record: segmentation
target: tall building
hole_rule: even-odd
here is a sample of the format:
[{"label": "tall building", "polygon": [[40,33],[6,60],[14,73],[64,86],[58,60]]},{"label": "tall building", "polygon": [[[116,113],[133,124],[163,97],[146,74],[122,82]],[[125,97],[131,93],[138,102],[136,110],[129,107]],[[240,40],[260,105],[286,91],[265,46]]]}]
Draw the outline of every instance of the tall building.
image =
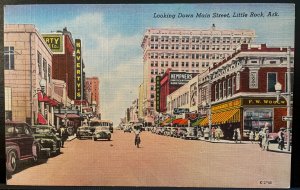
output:
[{"label": "tall building", "polygon": [[255,32],[252,30],[229,30],[217,29],[214,25],[209,29],[164,29],[160,28],[154,29],[148,29],[145,33],[141,46],[143,48],[144,80],[143,82],[146,89],[143,108],[145,110],[144,115],[146,122],[154,122],[155,109],[155,80],[156,76],[164,74],[168,68],[172,68],[172,71],[182,71],[190,73],[199,73],[203,72],[229,56],[236,51],[241,44],[250,44],[253,40],[255,36]]},{"label": "tall building", "polygon": [[43,38],[34,25],[28,24],[8,24],[4,26],[4,58],[5,94],[5,119],[16,121],[26,122],[30,124],[53,124],[53,110],[57,103],[52,98],[53,93],[52,76],[53,69],[52,60],[52,52],[45,42]]},{"label": "tall building", "polygon": [[[67,85],[67,90],[68,94],[66,95],[72,100],[76,99],[75,98],[75,45],[71,32],[66,29],[68,28],[64,28],[62,31],[58,31],[55,33],[42,34],[43,37],[46,42],[52,51],[53,53],[53,78],[59,80],[63,80]],[[82,83],[80,84],[84,85],[85,73],[83,70],[84,68],[84,64],[82,60],[82,79],[81,77]],[[83,99],[84,97],[86,95],[83,95]]]},{"label": "tall building", "polygon": [[85,82],[85,89],[86,99],[89,103],[90,104],[96,105],[96,110],[100,110],[99,91],[99,78],[97,77],[86,77]]}]

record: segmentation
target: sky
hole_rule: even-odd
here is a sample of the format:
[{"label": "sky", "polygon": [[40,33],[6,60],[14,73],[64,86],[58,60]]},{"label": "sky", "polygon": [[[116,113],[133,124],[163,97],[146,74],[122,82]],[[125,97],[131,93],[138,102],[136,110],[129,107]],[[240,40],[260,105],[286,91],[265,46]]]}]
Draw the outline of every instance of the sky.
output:
[{"label": "sky", "polygon": [[[143,4],[121,4],[105,5],[101,4],[87,5],[81,4],[25,5],[6,5],[4,8],[4,24],[34,24],[40,33],[48,33],[63,29],[65,26],[72,33],[73,39],[81,38],[83,45],[82,52],[85,65],[86,76],[89,77],[95,76],[100,78],[100,102],[102,117],[104,119],[110,119],[114,121],[115,125],[119,123],[121,118],[125,117],[125,111],[138,96],[138,86],[143,82],[143,52],[141,46],[142,39],[147,28],[178,28],[201,29],[209,29],[214,23],[217,29],[250,29],[255,30],[256,36],[254,43],[265,43],[269,46],[289,46],[294,47],[295,19],[295,8],[293,4],[280,4],[275,4]],[[225,14],[229,13],[230,18],[213,18],[213,13]],[[155,18],[154,14],[157,15],[169,15],[176,14],[175,18]],[[210,18],[196,18],[196,13],[210,14]],[[193,15],[193,17],[178,18],[179,13]],[[258,14],[263,13],[264,17],[250,17],[251,12]],[[234,14],[245,13],[248,17],[233,17]],[[270,11],[278,16],[267,16]]]}]

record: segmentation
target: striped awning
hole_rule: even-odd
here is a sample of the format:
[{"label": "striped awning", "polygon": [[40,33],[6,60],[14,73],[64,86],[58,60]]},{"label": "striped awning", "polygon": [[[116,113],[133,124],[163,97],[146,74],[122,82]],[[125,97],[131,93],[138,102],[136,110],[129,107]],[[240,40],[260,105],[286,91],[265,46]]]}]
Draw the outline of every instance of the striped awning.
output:
[{"label": "striped awning", "polygon": [[[212,114],[212,123],[213,125],[217,124],[230,123],[236,122],[240,122],[240,110],[238,109],[232,109],[234,110],[223,111],[225,112],[220,112]],[[208,119],[208,117],[207,117],[200,122],[200,126],[207,126],[209,122]]]},{"label": "striped awning", "polygon": [[191,124],[192,127],[199,126],[201,122],[202,121],[206,118],[201,118]]}]

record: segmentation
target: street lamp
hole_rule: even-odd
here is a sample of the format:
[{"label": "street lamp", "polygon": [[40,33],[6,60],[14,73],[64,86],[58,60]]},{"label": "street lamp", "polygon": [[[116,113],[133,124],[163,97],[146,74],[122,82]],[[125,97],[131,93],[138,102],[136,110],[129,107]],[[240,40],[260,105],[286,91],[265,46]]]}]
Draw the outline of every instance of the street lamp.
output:
[{"label": "street lamp", "polygon": [[290,47],[288,47],[287,50],[287,91],[286,93],[282,93],[282,85],[277,81],[275,85],[276,97],[277,101],[279,101],[280,96],[284,98],[286,100],[287,104],[287,114],[286,118],[287,126],[287,141],[288,151],[290,151],[290,128],[292,118],[291,113],[291,98],[292,94],[291,89],[291,71],[290,52]]},{"label": "street lamp", "polygon": [[210,141],[212,140],[211,136],[212,138],[211,132],[212,124],[212,120],[211,107],[211,103],[210,101],[208,102],[204,101],[203,100],[202,105],[203,108],[208,110],[208,119],[209,123],[208,121],[209,125],[209,139]]}]

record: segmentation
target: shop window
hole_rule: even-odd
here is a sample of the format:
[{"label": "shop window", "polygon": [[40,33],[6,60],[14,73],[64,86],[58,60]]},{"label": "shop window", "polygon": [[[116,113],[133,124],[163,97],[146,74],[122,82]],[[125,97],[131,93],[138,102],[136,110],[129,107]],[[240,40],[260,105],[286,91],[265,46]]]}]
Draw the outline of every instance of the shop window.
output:
[{"label": "shop window", "polygon": [[13,70],[14,68],[14,47],[4,47],[4,69],[7,70]]},{"label": "shop window", "polygon": [[267,80],[267,92],[275,92],[275,85],[277,81],[277,73],[268,73],[267,76],[268,77]]},{"label": "shop window", "polygon": [[269,132],[273,132],[273,111],[270,109],[262,109],[256,108],[258,109],[252,108],[254,109],[248,109],[245,111],[244,112],[244,130],[255,130],[257,131],[265,126],[265,123],[267,123],[271,124],[269,130]]}]

